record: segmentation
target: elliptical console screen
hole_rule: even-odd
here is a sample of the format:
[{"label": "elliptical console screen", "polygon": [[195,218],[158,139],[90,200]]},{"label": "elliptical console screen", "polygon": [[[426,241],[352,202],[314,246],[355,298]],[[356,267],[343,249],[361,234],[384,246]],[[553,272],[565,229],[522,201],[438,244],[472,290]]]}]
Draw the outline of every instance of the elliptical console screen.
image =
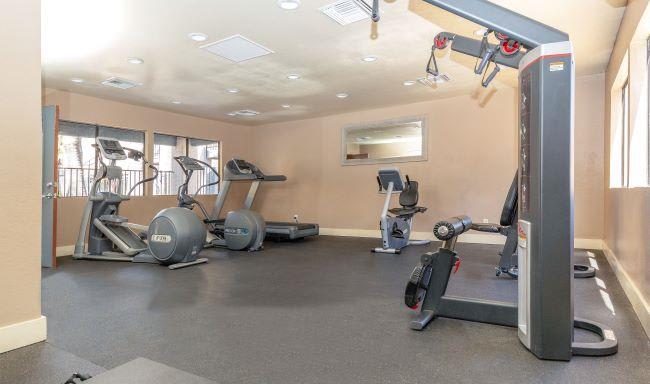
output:
[{"label": "elliptical console screen", "polygon": [[121,160],[126,158],[126,153],[120,143],[116,140],[108,138],[97,138],[97,143],[103,156],[108,159],[113,160]]}]

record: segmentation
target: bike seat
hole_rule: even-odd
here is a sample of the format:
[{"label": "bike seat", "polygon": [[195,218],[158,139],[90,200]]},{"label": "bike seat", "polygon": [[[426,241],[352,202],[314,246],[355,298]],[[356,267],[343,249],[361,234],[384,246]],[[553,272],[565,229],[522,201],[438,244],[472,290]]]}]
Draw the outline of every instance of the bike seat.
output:
[{"label": "bike seat", "polygon": [[400,216],[409,216],[413,215],[417,213],[422,213],[426,211],[427,209],[426,207],[414,206],[412,207],[405,207],[393,208],[389,210],[389,212],[395,215]]}]

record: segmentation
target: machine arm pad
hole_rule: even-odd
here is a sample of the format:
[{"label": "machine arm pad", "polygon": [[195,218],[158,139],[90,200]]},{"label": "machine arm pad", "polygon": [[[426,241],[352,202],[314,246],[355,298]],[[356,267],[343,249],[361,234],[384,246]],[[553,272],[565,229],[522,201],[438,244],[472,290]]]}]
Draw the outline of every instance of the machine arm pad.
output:
[{"label": "machine arm pad", "polygon": [[472,221],[470,217],[466,216],[458,216],[445,220],[439,221],[434,227],[433,231],[435,236],[440,240],[444,241],[449,240],[471,229],[472,225]]},{"label": "machine arm pad", "polygon": [[504,228],[500,225],[492,223],[474,223],[471,225],[471,229],[477,231],[481,232],[496,233],[502,233],[503,229]]}]

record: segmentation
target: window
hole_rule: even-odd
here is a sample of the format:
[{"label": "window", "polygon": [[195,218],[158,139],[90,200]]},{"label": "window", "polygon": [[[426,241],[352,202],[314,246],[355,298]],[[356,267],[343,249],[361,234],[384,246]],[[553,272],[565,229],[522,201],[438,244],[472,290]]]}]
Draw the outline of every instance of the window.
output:
[{"label": "window", "polygon": [[159,174],[158,178],[154,183],[154,187],[153,191],[154,195],[175,195],[184,180],[184,176],[178,164],[173,157],[185,155],[186,151],[186,139],[181,137],[161,134],[154,134],[154,152],[153,163],[159,170]]},{"label": "window", "polygon": [[95,150],[92,145],[95,143],[96,129],[94,125],[83,124],[64,121],[60,121],[59,126],[58,157],[58,176],[59,192],[62,197],[66,197],[87,196],[93,179],[96,163]]},{"label": "window", "polygon": [[[96,137],[101,136],[117,139],[124,147],[144,152],[144,132],[65,121],[59,121],[58,165],[59,169],[58,180],[61,197],[75,197],[88,196],[93,180],[97,165],[97,160],[94,146]],[[127,159],[118,161],[117,165],[123,168],[122,183],[122,193],[128,192],[134,184],[142,180],[144,174],[142,162]],[[135,196],[143,196],[143,186],[141,185],[131,194]]]},{"label": "window", "polygon": [[[184,174],[173,157],[186,155],[208,163],[218,171],[220,170],[219,143],[214,141],[190,138],[161,134],[154,134],[154,164],[159,170],[159,176],[154,185],[154,195],[175,195],[184,180]],[[195,193],[202,186],[217,181],[216,175],[209,171],[195,171],[188,187],[189,193]],[[199,191],[200,195],[218,194],[218,185],[212,185]]]},{"label": "window", "polygon": [[626,188],[629,184],[629,124],[629,93],[630,89],[629,84],[629,78],[625,83],[622,89],[621,108],[621,143],[622,147],[621,152],[621,162],[622,166],[621,175],[621,186]]},{"label": "window", "polygon": [[[143,132],[117,128],[98,126],[98,136],[112,138],[119,141],[124,148],[133,149],[144,153],[145,142],[145,136]],[[116,161],[116,165],[122,168],[122,193],[127,193],[133,186],[144,178],[144,166],[143,162],[127,158],[128,159]],[[140,184],[132,194],[134,196],[143,196],[144,185]]]},{"label": "window", "polygon": [[[210,164],[215,170],[220,171],[220,166],[219,161],[220,157],[219,150],[219,143],[212,141],[188,138],[187,152],[189,156]],[[188,186],[190,191],[195,191],[201,186],[217,181],[217,178],[212,171],[205,170],[201,172],[195,172],[195,178],[193,178],[192,183]],[[218,193],[218,185],[217,184],[201,189],[198,193],[202,195],[210,195]]]},{"label": "window", "polygon": [[650,186],[650,133],[649,102],[650,80],[649,76],[650,64],[650,40],[632,41],[616,77],[614,83],[611,96],[610,147],[610,188],[633,188]]}]

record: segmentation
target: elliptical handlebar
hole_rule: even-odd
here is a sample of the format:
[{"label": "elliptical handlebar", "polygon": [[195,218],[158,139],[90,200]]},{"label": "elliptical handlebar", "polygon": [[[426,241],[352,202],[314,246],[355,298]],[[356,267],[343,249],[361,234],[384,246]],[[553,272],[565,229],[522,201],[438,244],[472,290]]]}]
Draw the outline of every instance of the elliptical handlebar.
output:
[{"label": "elliptical handlebar", "polygon": [[143,152],[133,149],[124,147],[124,149],[127,153],[127,157],[135,161],[141,161],[148,168],[152,170],[153,174],[151,177],[145,178],[138,182],[134,184],[125,196],[130,197],[132,193],[136,190],[138,186],[142,185],[145,183],[150,182],[156,180],[159,174],[158,168],[148,161],[146,159]]},{"label": "elliptical handlebar", "polygon": [[[173,158],[179,165],[186,176],[185,181],[179,188],[178,194],[180,195],[183,191],[184,188],[184,193],[192,197],[196,196],[201,190],[210,186],[215,185],[219,183],[221,179],[218,171],[212,166],[206,162],[202,161],[198,159],[185,156],[177,156]],[[187,187],[194,171],[193,169],[188,169],[182,161],[182,158],[187,158],[192,160],[198,163],[204,167],[210,170],[216,176],[216,180],[212,182],[199,186],[195,192],[191,194],[187,191]]]}]

